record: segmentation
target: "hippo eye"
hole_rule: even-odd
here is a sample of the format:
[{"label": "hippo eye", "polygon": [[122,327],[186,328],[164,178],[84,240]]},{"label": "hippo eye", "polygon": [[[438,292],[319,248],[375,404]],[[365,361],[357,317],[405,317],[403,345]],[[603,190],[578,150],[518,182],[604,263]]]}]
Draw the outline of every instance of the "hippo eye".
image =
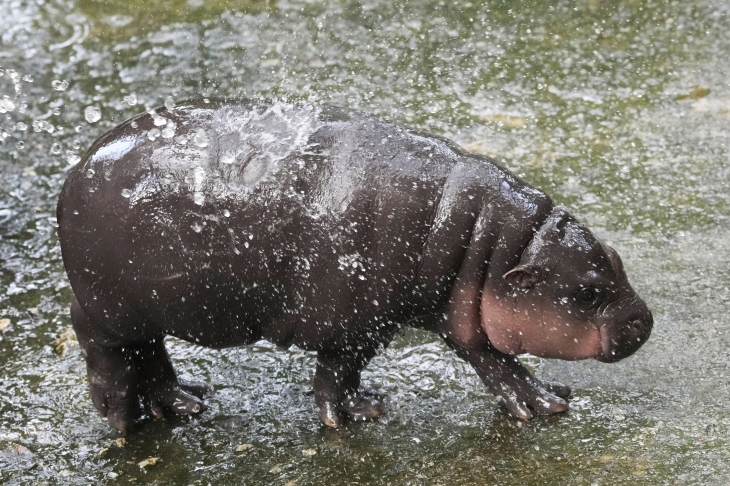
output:
[{"label": "hippo eye", "polygon": [[578,303],[582,305],[589,306],[596,304],[599,294],[597,290],[593,288],[589,287],[585,287],[578,291],[575,297]]}]

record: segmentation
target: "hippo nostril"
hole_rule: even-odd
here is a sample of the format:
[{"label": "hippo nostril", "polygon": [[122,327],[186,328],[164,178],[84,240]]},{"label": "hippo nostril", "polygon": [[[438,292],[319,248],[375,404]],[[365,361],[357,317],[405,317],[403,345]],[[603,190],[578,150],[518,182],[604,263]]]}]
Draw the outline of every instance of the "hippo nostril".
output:
[{"label": "hippo nostril", "polygon": [[639,345],[648,339],[652,329],[652,323],[651,319],[647,320],[643,319],[633,319],[627,324],[627,328],[628,335],[635,339]]},{"label": "hippo nostril", "polygon": [[629,322],[628,326],[631,332],[636,334],[642,336],[648,332],[646,331],[652,327],[647,324],[644,320],[636,319]]}]

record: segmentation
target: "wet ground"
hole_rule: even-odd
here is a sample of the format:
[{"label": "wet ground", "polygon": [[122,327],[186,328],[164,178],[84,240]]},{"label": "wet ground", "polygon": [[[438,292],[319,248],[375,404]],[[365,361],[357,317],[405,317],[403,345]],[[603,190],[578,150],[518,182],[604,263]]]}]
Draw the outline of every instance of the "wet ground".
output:
[{"label": "wet ground", "polygon": [[[244,1],[0,0],[0,483],[11,484],[386,484],[726,484],[730,478],[730,358],[730,221],[729,161],[730,127],[730,6],[699,0],[663,1],[634,0],[441,2],[432,0]],[[564,381],[575,389],[569,414],[522,423],[507,417],[473,372],[430,334],[405,332],[365,371],[364,382],[388,395],[389,415],[375,423],[328,431],[318,423],[312,397],[313,355],[295,349],[283,351],[266,344],[220,352],[169,340],[175,364],[183,377],[207,380],[216,389],[208,411],[196,418],[144,423],[140,432],[120,442],[88,400],[84,362],[69,330],[70,290],[63,272],[55,230],[55,200],[68,169],[97,136],[128,117],[167,101],[206,97],[258,96],[325,102],[361,109],[452,138],[473,151],[490,154],[568,207],[621,253],[634,286],[651,306],[656,320],[652,338],[635,356],[614,365],[525,359],[540,377]]]}]

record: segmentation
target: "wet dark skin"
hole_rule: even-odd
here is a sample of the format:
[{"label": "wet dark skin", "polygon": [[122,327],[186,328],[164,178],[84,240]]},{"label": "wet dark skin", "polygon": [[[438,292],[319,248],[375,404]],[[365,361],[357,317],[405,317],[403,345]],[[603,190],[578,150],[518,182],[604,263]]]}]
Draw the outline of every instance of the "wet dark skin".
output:
[{"label": "wet dark skin", "polygon": [[370,420],[384,413],[381,397],[360,387],[360,372],[404,325],[437,332],[475,371],[513,416],[524,419],[567,411],[570,388],[540,381],[519,363],[518,353],[571,360],[594,358],[610,363],[631,355],[648,339],[652,326],[651,312],[629,285],[618,255],[549,198],[488,158],[467,153],[452,142],[354,111],[334,107],[251,101],[186,102],[170,111],[162,108],[127,121],[100,137],[68,176],[57,209],[63,259],[75,296],[71,309],[73,324],[86,357],[92,402],[115,429],[128,434],[143,409],[153,417],[202,412],[206,385],[178,380],[162,341],[167,334],[213,349],[245,345],[261,339],[318,352],[314,394],[323,424],[339,428],[347,419]]}]

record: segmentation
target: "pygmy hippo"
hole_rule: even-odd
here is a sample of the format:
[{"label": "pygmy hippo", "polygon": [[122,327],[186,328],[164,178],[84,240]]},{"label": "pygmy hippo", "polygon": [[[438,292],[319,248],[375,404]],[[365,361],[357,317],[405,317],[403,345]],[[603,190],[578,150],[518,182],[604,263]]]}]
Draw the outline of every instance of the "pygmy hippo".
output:
[{"label": "pygmy hippo", "polygon": [[520,364],[519,353],[570,360],[592,358],[611,363],[631,355],[649,338],[653,316],[628,283],[619,255],[548,197],[487,157],[468,153],[452,142],[352,110],[328,106],[245,100],[233,102],[203,100],[150,111],[125,122],[98,138],[69,176],[62,189],[57,214],[63,259],[75,297],[71,309],[73,325],[85,354],[92,401],[111,426],[123,433],[130,432],[142,406],[151,417],[201,412],[206,385],[178,380],[162,341],[167,334],[213,349],[244,345],[261,339],[317,352],[314,396],[322,423],[337,428],[347,419],[369,420],[385,412],[378,395],[360,389],[360,372],[404,325],[437,332],[460,357],[467,361],[513,416],[524,419],[567,411],[568,386],[541,382]]}]

